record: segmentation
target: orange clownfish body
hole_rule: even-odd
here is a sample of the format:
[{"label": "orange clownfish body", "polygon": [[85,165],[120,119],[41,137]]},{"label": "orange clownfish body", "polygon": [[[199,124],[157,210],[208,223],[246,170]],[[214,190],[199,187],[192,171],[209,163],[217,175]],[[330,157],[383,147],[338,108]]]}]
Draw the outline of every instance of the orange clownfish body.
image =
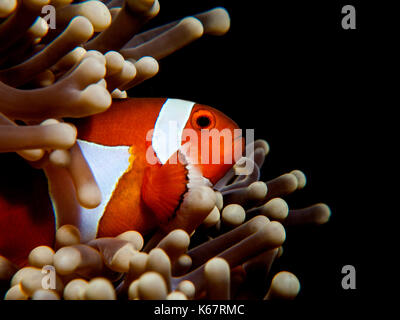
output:
[{"label": "orange clownfish body", "polygon": [[[136,230],[145,234],[172,218],[178,209],[186,193],[196,186],[215,184],[233,165],[235,161],[241,156],[243,148],[243,139],[237,124],[219,111],[211,107],[177,99],[153,98],[116,100],[106,112],[76,121],[78,132],[78,144],[93,173],[102,195],[101,205],[93,209],[81,208],[76,198],[73,183],[65,169],[48,166],[43,172],[31,169],[18,159],[17,174],[10,174],[1,182],[0,193],[0,254],[19,264],[24,260],[32,249],[38,245],[52,245],[56,228],[65,224],[74,224],[80,229],[83,243],[96,237],[115,236],[127,230]],[[12,155],[7,155],[8,158],[17,159]]]}]

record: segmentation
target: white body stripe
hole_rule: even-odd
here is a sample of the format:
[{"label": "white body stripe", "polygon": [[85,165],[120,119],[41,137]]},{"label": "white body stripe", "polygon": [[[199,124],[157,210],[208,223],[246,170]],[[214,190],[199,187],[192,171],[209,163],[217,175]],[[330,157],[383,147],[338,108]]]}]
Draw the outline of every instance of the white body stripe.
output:
[{"label": "white body stripe", "polygon": [[196,103],[178,99],[167,99],[161,109],[155,124],[152,140],[152,147],[161,163],[164,164],[171,156],[175,152],[181,147],[183,129],[184,129],[189,118],[193,107]]},{"label": "white body stripe", "polygon": [[120,177],[125,173],[129,166],[129,159],[130,155],[128,146],[105,146],[85,141],[77,140],[82,152],[89,165],[101,192],[102,198],[101,204],[97,207],[93,209],[87,209],[80,206],[76,198],[72,182],[68,174],[65,169],[51,169],[46,171],[50,186],[50,194],[56,216],[57,227],[67,223],[72,224],[78,227],[81,233],[81,240],[85,242],[95,238],[97,232],[98,224],[117,184]]},{"label": "white body stripe", "polygon": [[113,147],[100,145],[93,143],[78,140],[83,155],[89,164],[95,179],[100,188],[102,197],[102,201],[100,205],[93,209],[88,209],[81,207],[81,222],[79,227],[81,231],[90,238],[94,238],[97,231],[98,223],[104,212],[106,206],[109,201],[116,186],[121,176],[125,173],[129,166],[129,159],[130,155],[128,146],[115,146]]}]

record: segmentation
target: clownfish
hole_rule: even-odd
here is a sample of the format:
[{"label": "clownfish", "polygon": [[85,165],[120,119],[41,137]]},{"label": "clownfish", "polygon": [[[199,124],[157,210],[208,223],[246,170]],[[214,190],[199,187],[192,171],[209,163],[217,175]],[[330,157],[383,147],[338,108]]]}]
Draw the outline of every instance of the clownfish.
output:
[{"label": "clownfish", "polygon": [[[180,99],[150,98],[130,98],[114,101],[111,107],[105,112],[85,118],[77,119],[74,123],[78,130],[77,143],[91,170],[100,190],[102,199],[100,205],[91,209],[82,207],[77,201],[73,183],[66,169],[50,166],[42,170],[36,170],[13,153],[0,156],[3,171],[0,183],[0,254],[17,264],[24,264],[30,251],[38,245],[54,246],[56,228],[66,224],[73,224],[80,230],[82,243],[100,237],[115,236],[129,230],[136,230],[144,234],[148,233],[169,220],[175,215],[185,196],[192,188],[203,185],[211,186],[221,179],[241,156],[244,144],[238,125],[223,113],[211,107]],[[221,139],[220,132],[228,133]],[[205,162],[204,155],[208,157]]]}]

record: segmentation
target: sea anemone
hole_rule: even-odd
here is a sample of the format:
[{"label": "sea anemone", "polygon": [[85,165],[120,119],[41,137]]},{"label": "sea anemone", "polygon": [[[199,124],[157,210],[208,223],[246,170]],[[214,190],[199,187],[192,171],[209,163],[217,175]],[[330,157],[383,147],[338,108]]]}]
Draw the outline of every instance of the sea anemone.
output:
[{"label": "sea anemone", "polygon": [[[6,289],[5,299],[68,299],[73,300],[138,299],[293,299],[300,291],[300,282],[294,274],[286,271],[277,272],[271,280],[271,266],[283,253],[282,246],[285,240],[285,226],[310,223],[321,224],[328,221],[330,214],[329,206],[318,204],[302,209],[290,210],[283,197],[305,187],[307,177],[298,169],[266,182],[260,181],[260,171],[270,147],[265,140],[257,140],[247,146],[246,158],[242,158],[213,188],[202,187],[193,192],[173,219],[150,235],[142,235],[134,230],[126,232],[114,238],[98,238],[86,243],[81,243],[79,230],[71,225],[64,225],[57,229],[55,247],[40,246],[33,249],[28,258],[28,266],[19,269],[5,257],[0,257],[0,280]],[[217,8],[139,33],[141,29],[160,9],[158,0],[73,1],[69,0],[4,0],[0,6],[0,152],[16,152],[38,169],[49,163],[67,168],[75,186],[77,198],[82,206],[90,208],[96,207],[100,201],[99,189],[89,167],[76,144],[77,128],[61,119],[89,116],[109,109],[113,98],[122,99],[127,96],[127,90],[153,77],[158,71],[158,61],[205,34],[222,35],[229,31],[230,17],[223,8]],[[53,29],[40,15],[45,5],[55,6],[57,28]],[[43,268],[53,266],[55,286],[43,286]],[[248,161],[252,163],[253,171],[237,175]],[[181,218],[190,215],[190,219]]]}]

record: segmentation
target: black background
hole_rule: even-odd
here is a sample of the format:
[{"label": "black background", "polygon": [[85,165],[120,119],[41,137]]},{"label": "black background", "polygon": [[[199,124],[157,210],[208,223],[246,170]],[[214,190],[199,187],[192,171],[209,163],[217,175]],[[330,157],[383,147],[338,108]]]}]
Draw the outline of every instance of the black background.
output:
[{"label": "black background", "polygon": [[[382,122],[380,115],[385,113],[381,89],[387,78],[384,74],[392,68],[387,47],[396,39],[391,36],[396,19],[391,19],[392,10],[383,3],[378,4],[355,1],[189,1],[160,1],[161,7],[160,14],[150,23],[151,27],[219,6],[226,7],[231,17],[231,30],[223,37],[206,36],[160,62],[160,73],[154,78],[130,91],[130,96],[157,96],[181,98],[217,107],[237,122],[241,128],[255,128],[255,137],[267,140],[271,148],[262,172],[264,181],[295,169],[301,169],[308,178],[306,188],[286,198],[291,208],[302,208],[318,202],[328,203],[332,211],[331,219],[326,225],[289,228],[282,258],[273,271],[287,270],[297,274],[302,286],[298,299],[302,301],[312,299],[353,301],[373,295],[373,285],[380,280],[371,270],[371,263],[378,259],[383,246],[371,226],[380,213],[373,204],[377,197],[377,186],[373,179],[382,172],[375,161],[383,142],[378,136]],[[341,28],[342,6],[352,4],[356,9],[357,30],[345,30]],[[349,264],[356,268],[356,290],[345,290],[341,287],[342,267]]]}]

